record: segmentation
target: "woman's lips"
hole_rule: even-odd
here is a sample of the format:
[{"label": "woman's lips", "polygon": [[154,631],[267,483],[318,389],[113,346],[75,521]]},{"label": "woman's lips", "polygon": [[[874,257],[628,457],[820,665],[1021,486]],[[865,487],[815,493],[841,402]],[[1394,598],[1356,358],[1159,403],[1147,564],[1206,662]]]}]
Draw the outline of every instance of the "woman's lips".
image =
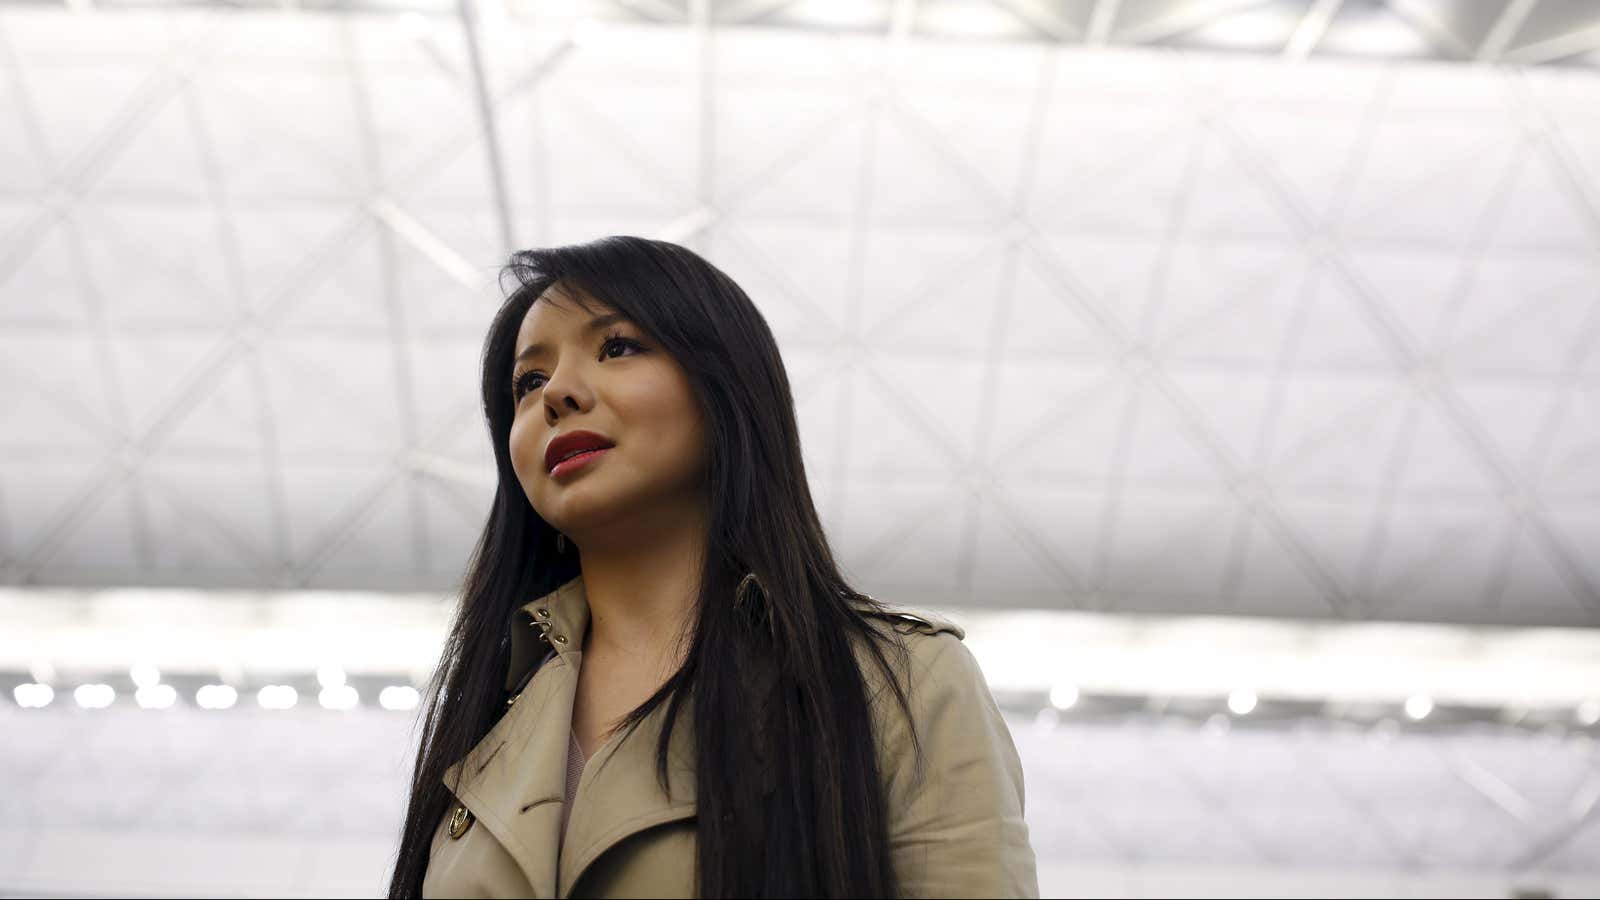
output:
[{"label": "woman's lips", "polygon": [[552,478],[559,478],[580,470],[607,453],[611,448],[598,448],[598,449],[586,451],[558,462],[551,470],[550,474]]}]

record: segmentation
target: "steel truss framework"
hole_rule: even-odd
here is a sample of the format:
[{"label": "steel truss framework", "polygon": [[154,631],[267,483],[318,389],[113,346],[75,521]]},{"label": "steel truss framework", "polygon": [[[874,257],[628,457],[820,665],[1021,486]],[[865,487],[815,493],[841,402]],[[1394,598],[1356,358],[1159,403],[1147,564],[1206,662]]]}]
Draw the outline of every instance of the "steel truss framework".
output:
[{"label": "steel truss framework", "polygon": [[[698,0],[677,24],[522,30],[502,12],[456,10],[474,29],[290,10],[3,8],[0,25],[7,172],[0,242],[6,421],[0,572],[10,584],[449,587],[494,489],[473,384],[476,346],[495,300],[494,269],[510,247],[633,231],[681,241],[706,253],[751,289],[785,344],[818,497],[851,571],[883,595],[925,603],[1589,625],[1600,621],[1597,494],[1600,178],[1597,77],[1585,70],[1317,60],[1302,37],[1284,59],[1034,44],[953,46],[912,37],[918,4],[897,3],[884,35],[724,27],[728,9]],[[1514,59],[1510,35],[1534,4],[1509,3],[1473,56],[1484,64]],[[1089,36],[1114,34],[1116,4],[1099,4]],[[1317,2],[1305,21],[1330,20],[1341,4]]]}]

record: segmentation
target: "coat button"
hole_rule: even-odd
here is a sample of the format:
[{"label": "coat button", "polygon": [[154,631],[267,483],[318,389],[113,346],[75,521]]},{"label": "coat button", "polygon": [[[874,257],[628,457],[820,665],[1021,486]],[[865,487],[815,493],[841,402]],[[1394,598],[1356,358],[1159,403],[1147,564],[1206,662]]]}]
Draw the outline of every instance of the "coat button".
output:
[{"label": "coat button", "polygon": [[540,618],[548,619],[550,616],[550,611],[546,608],[536,608],[535,614]]},{"label": "coat button", "polygon": [[551,639],[557,643],[563,645],[567,643],[567,639],[564,635],[558,634],[554,634]]},{"label": "coat button", "polygon": [[458,804],[451,818],[449,832],[452,839],[459,839],[470,827],[474,820],[473,814],[468,810],[464,804]]}]

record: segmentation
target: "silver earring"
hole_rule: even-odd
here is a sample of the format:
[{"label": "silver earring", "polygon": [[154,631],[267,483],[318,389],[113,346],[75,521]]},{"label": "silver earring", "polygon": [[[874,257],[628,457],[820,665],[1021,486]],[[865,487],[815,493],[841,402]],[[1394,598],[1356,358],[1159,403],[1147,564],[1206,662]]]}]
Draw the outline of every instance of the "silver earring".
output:
[{"label": "silver earring", "polygon": [[566,552],[566,541],[564,533],[558,532],[557,543],[558,553],[565,554]]}]

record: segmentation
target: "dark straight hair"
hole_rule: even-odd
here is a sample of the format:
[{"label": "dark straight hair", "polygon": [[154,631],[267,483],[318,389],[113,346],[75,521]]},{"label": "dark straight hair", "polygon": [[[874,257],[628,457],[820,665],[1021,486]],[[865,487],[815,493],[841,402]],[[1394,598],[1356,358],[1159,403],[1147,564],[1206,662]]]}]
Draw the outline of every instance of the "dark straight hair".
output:
[{"label": "dark straight hair", "polygon": [[[775,339],[754,302],[731,278],[697,254],[676,244],[630,236],[610,236],[584,244],[517,252],[500,274],[517,280],[491,324],[482,355],[482,398],[497,466],[499,489],[465,571],[459,602],[419,714],[422,730],[389,897],[420,897],[433,834],[453,802],[443,772],[472,749],[503,713],[510,619],[519,606],[582,573],[575,559],[556,552],[556,532],[532,507],[512,468],[507,442],[514,411],[510,382],[516,339],[527,310],[554,285],[589,311],[585,294],[624,314],[682,365],[707,416],[710,450],[706,487],[711,524],[697,611],[683,664],[658,691],[621,720],[629,733],[662,702],[669,705],[657,749],[657,779],[667,787],[669,739],[685,695],[692,696],[696,771],[698,888],[701,897],[893,897],[899,892],[890,857],[887,814],[867,684],[852,647],[862,641],[910,724],[908,697],[894,671],[909,659],[897,632],[868,621],[880,604],[846,584],[825,537],[807,482],[790,385]],[[755,574],[753,588],[738,590],[746,574]],[[913,727],[917,771],[923,755]]]}]

